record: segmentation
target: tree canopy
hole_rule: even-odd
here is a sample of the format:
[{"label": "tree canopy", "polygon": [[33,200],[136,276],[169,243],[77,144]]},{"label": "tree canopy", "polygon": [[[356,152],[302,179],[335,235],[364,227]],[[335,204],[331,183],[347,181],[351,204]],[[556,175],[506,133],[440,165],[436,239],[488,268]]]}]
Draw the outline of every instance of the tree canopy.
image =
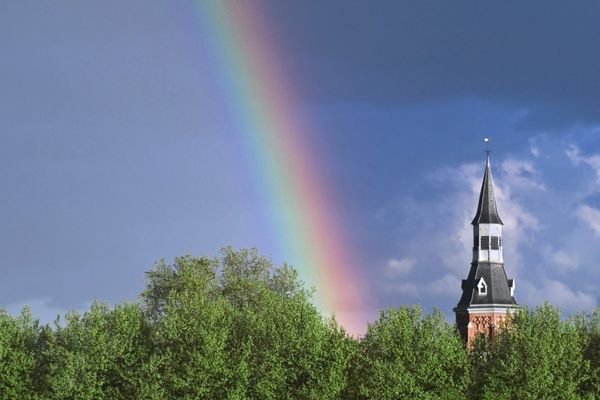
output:
[{"label": "tree canopy", "polygon": [[71,312],[51,325],[41,325],[26,308],[18,317],[0,310],[0,398],[5,399],[286,399],[347,399],[351,400],[440,399],[592,399],[600,397],[600,319],[597,311],[565,318],[550,304],[516,313],[507,326],[493,337],[479,336],[471,349],[466,348],[453,324],[438,309],[427,315],[419,306],[402,306],[381,311],[379,319],[370,324],[363,338],[350,337],[331,317],[323,316],[312,302],[312,290],[299,281],[296,271],[288,265],[277,266],[256,251],[224,248],[219,257],[177,257],[171,265],[161,260],[147,274],[147,283],[139,302],[111,306],[96,301],[85,313]]}]

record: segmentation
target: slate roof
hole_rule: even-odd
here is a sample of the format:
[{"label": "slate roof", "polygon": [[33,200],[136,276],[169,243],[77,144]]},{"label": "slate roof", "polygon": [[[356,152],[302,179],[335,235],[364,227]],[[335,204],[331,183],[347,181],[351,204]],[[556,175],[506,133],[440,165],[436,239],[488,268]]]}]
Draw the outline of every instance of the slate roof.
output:
[{"label": "slate roof", "polygon": [[486,223],[503,224],[498,214],[494,192],[489,157],[488,156],[479,199],[477,212],[472,222],[472,225]]},{"label": "slate roof", "polygon": [[[510,285],[514,284],[512,279],[508,280],[504,267],[502,263],[479,262],[473,262],[467,278],[462,281],[462,286],[463,292],[460,300],[456,308],[459,309],[470,307],[476,305],[503,306],[513,306],[518,307],[517,302],[510,292]],[[487,286],[487,293],[480,295],[477,285],[482,276]]]}]

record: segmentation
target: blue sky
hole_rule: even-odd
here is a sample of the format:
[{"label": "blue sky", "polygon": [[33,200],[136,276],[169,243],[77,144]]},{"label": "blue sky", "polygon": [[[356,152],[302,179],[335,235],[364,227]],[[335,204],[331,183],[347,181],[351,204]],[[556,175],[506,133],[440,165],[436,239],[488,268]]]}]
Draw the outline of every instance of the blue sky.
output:
[{"label": "blue sky", "polygon": [[[492,137],[492,164],[500,215],[505,223],[505,257],[507,273],[517,279],[516,300],[532,306],[548,300],[568,312],[590,309],[598,304],[600,271],[600,104],[599,4],[588,0],[567,6],[560,2],[429,2],[383,1],[378,2],[265,0],[255,2],[278,45],[286,75],[300,91],[296,106],[311,122],[327,170],[322,171],[344,200],[338,207],[357,249],[374,303],[367,315],[382,307],[416,303],[450,312],[460,297],[460,280],[466,276],[470,264],[471,225],[484,166],[483,136]],[[26,0],[0,3],[0,103],[1,167],[0,247],[2,251],[0,303],[13,311],[28,303],[45,322],[68,309],[84,309],[94,298],[113,303],[136,299],[144,284],[144,273],[158,260],[184,254],[216,255],[222,246],[254,247],[282,262],[268,233],[252,174],[244,167],[244,152],[213,100],[216,86],[197,29],[187,14],[193,9],[191,2],[127,1],[61,1],[43,3]]]}]

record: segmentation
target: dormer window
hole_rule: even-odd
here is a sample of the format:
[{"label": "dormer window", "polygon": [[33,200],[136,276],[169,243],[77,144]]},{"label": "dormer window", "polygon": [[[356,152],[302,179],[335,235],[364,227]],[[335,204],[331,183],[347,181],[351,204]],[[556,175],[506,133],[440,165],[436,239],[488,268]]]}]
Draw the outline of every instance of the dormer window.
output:
[{"label": "dormer window", "polygon": [[510,291],[511,298],[512,297],[514,297],[514,293],[516,284],[514,279],[510,279],[508,280],[508,284]]},{"label": "dormer window", "polygon": [[486,295],[487,293],[487,285],[485,281],[482,276],[477,285],[479,295]]}]

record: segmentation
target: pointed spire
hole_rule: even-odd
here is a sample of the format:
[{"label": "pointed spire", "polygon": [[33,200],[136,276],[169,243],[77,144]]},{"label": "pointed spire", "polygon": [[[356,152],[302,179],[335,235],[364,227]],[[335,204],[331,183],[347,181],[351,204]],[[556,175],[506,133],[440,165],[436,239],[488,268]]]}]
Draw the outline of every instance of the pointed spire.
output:
[{"label": "pointed spire", "polygon": [[477,211],[476,215],[472,222],[472,225],[483,224],[503,224],[498,214],[494,192],[490,164],[489,151],[487,154],[486,166],[481,189]]}]

